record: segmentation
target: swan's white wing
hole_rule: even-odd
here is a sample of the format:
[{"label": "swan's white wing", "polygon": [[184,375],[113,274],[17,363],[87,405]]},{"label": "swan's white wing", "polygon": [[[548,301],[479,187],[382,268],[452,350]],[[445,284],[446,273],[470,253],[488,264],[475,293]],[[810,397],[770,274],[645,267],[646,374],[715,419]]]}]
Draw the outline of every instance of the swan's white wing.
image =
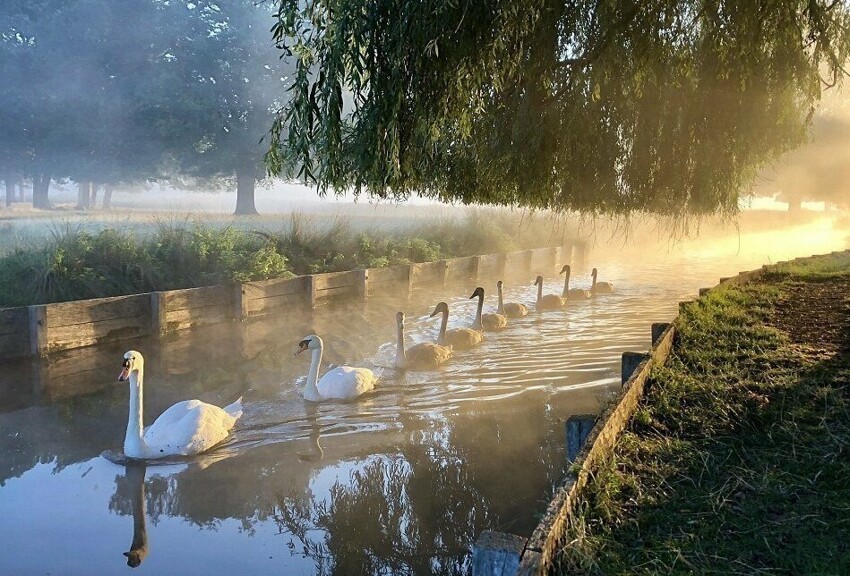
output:
[{"label": "swan's white wing", "polygon": [[195,454],[205,451],[223,440],[237,420],[219,407],[196,400],[190,400],[177,403],[166,410],[145,432],[144,439],[150,450],[159,454],[179,454],[184,455]]},{"label": "swan's white wing", "polygon": [[338,399],[354,398],[374,388],[377,379],[372,370],[364,368],[358,368],[346,366],[340,366],[325,373],[316,385],[322,397]]}]

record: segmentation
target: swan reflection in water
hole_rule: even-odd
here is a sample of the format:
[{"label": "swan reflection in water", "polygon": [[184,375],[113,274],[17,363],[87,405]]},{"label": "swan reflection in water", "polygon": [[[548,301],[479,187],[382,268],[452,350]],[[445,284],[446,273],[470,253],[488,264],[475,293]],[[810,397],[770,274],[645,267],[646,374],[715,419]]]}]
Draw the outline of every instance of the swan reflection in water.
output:
[{"label": "swan reflection in water", "polygon": [[129,552],[122,553],[127,559],[127,565],[134,568],[140,565],[148,553],[146,523],[145,484],[146,465],[141,461],[140,463],[128,463],[125,468],[125,477],[131,491],[131,495],[133,522],[133,537]]}]

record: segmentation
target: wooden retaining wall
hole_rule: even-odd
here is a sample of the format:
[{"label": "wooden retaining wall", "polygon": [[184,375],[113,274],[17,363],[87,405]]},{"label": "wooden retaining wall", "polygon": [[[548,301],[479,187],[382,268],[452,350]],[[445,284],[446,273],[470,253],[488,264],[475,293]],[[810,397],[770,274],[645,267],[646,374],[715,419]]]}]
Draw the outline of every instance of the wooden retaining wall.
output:
[{"label": "wooden retaining wall", "polygon": [[29,309],[25,307],[0,309],[0,349],[6,357],[19,357],[28,355],[30,353],[29,330],[30,319],[29,318]]},{"label": "wooden retaining wall", "polygon": [[425,263],[312,275],[220,286],[215,286],[14,308],[0,309],[0,360],[30,356],[40,356],[59,351],[147,336],[157,337],[190,328],[279,314],[293,308],[311,308],[329,301],[340,299],[364,300],[379,295],[409,295],[412,290],[454,282],[475,282],[480,278],[500,278],[507,273],[531,279],[533,275],[554,273],[564,257],[572,254],[573,247],[569,245],[491,255],[464,257]]}]

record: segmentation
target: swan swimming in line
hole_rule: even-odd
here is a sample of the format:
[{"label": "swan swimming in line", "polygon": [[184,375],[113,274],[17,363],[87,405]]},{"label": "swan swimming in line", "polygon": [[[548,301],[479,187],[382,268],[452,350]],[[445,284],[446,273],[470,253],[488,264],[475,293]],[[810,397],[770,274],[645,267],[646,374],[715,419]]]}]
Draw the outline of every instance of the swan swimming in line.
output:
[{"label": "swan swimming in line", "polygon": [[296,355],[308,350],[312,351],[311,363],[303,393],[304,400],[317,402],[334,399],[348,399],[355,398],[373,389],[378,379],[371,369],[346,366],[340,366],[327,371],[320,379],[318,374],[323,350],[323,341],[318,335],[310,335],[301,340]]},{"label": "swan swimming in line", "polygon": [[478,302],[476,314],[471,327],[476,330],[481,330],[494,331],[501,330],[507,327],[508,321],[507,316],[500,313],[494,314],[482,314],[484,298],[484,288],[478,286],[470,297],[470,299],[478,297]]},{"label": "swan swimming in line", "polygon": [[453,354],[453,346],[445,346],[430,342],[419,343],[406,350],[404,344],[404,322],[405,316],[403,312],[399,311],[396,316],[397,324],[397,350],[395,364],[399,369],[429,369],[438,367],[450,359]]},{"label": "swan swimming in line", "polygon": [[606,282],[597,282],[597,268],[593,268],[591,273],[592,279],[592,285],[590,291],[595,294],[604,293],[611,293],[614,291],[612,283]]},{"label": "swan swimming in line", "polygon": [[503,284],[502,280],[497,281],[498,303],[498,313],[504,315],[509,318],[520,318],[528,315],[529,311],[525,305],[520,303],[511,303],[513,302],[505,303],[503,301]]},{"label": "swan swimming in line", "polygon": [[439,302],[430,317],[434,317],[438,314],[442,313],[441,325],[437,341],[441,345],[450,345],[455,349],[469,349],[482,343],[484,339],[483,332],[469,328],[460,328],[447,330],[447,326],[449,310],[447,302]]},{"label": "swan swimming in line", "polygon": [[570,289],[569,284],[571,273],[571,269],[570,265],[564,265],[560,273],[565,273],[565,280],[564,287],[561,297],[568,301],[579,301],[591,298],[591,292],[588,290],[577,288]]},{"label": "swan swimming in line", "polygon": [[553,294],[549,294],[543,295],[543,277],[538,274],[534,284],[538,287],[537,291],[536,308],[538,311],[543,310],[550,310],[563,308],[565,304],[565,300],[560,296]]},{"label": "swan swimming in line", "polygon": [[152,459],[178,455],[192,455],[204,452],[224,440],[242,413],[241,397],[231,404],[223,408],[194,399],[176,403],[163,412],[147,429],[143,429],[143,393],[144,359],[139,352],[132,350],[125,353],[118,381],[129,380],[130,395],[128,423],[124,443],[124,453],[127,457],[137,459]]}]

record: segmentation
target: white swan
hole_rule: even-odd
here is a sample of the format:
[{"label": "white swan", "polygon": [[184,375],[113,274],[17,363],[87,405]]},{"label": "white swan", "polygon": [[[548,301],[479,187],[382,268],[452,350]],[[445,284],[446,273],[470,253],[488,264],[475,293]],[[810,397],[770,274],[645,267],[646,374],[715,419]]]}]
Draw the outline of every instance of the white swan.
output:
[{"label": "white swan", "polygon": [[476,330],[481,330],[494,331],[506,329],[508,322],[507,316],[501,313],[493,314],[482,314],[484,298],[484,288],[479,286],[475,290],[470,298],[479,298],[476,314],[471,327]]},{"label": "white swan", "polygon": [[577,301],[586,300],[591,298],[591,294],[589,290],[576,288],[570,289],[569,284],[571,272],[571,267],[565,264],[560,272],[565,274],[564,288],[561,297],[568,301]]},{"label": "white swan", "polygon": [[593,268],[591,273],[592,279],[592,285],[590,291],[595,294],[604,293],[612,293],[614,290],[612,284],[607,282],[597,282],[597,275],[598,273],[596,268]]},{"label": "white swan", "polygon": [[538,274],[534,284],[538,287],[537,291],[536,308],[538,311],[545,310],[560,309],[564,307],[566,300],[560,296],[553,294],[549,294],[543,295],[543,277]]},{"label": "white swan", "polygon": [[397,350],[395,364],[399,369],[425,369],[436,368],[450,359],[453,354],[453,346],[445,346],[430,342],[419,343],[406,350],[404,344],[404,312],[398,312],[396,316],[397,322]]},{"label": "white swan", "polygon": [[333,399],[348,399],[357,397],[373,389],[378,379],[371,369],[343,366],[339,366],[328,371],[319,379],[318,373],[323,351],[323,343],[321,338],[316,335],[310,335],[300,341],[297,355],[309,349],[312,353],[311,363],[303,393],[304,399],[316,402]]},{"label": "white swan", "polygon": [[124,443],[124,452],[127,457],[139,459],[152,459],[175,455],[193,455],[206,451],[225,439],[242,413],[241,397],[229,406],[222,408],[193,399],[176,403],[161,414],[148,428],[143,430],[143,387],[144,359],[139,352],[132,350],[125,353],[122,370],[118,377],[119,381],[129,380],[130,387],[129,418]]},{"label": "white swan", "polygon": [[503,303],[503,283],[500,279],[497,283],[498,299],[498,313],[506,316],[509,318],[520,318],[528,315],[529,311],[525,305],[520,303]]}]

